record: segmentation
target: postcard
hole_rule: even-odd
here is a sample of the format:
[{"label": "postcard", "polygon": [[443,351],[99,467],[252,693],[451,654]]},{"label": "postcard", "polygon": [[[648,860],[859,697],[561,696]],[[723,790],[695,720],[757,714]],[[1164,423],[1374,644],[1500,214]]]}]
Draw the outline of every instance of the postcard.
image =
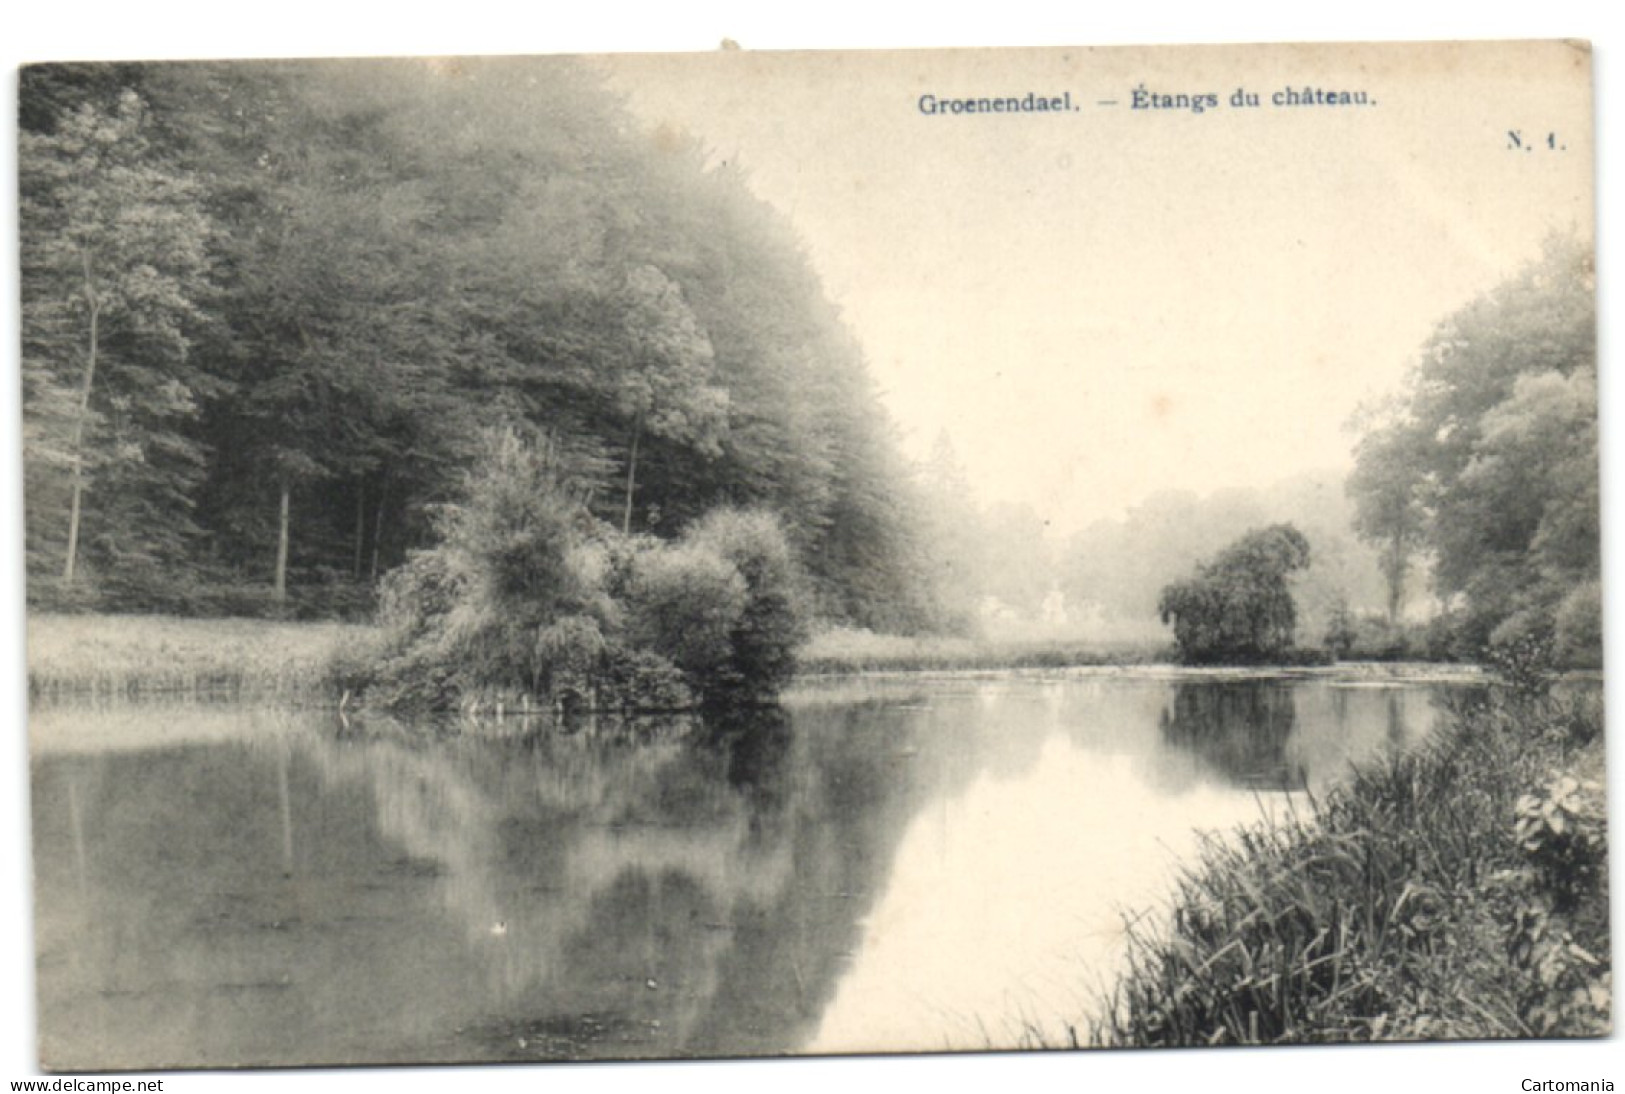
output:
[{"label": "postcard", "polygon": [[18,147],[31,822],[39,1064],[49,1072],[140,1071],[1600,1037],[1612,1030],[1602,692],[1592,59],[1585,42],[1532,41],[35,64],[20,72]]}]

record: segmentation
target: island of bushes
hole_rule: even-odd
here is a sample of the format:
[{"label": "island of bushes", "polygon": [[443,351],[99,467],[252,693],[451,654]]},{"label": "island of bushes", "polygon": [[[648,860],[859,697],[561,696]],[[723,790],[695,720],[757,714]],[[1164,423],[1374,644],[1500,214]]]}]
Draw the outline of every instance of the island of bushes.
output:
[{"label": "island of bushes", "polygon": [[415,710],[498,708],[566,714],[582,710],[624,712],[727,706],[770,701],[793,673],[795,648],[806,638],[803,582],[780,521],[766,511],[716,508],[671,541],[620,532],[593,516],[565,466],[547,447],[505,430],[492,435],[459,503],[441,512],[439,542],[387,577],[380,600],[378,644],[348,656],[339,673],[342,686],[370,707]]}]

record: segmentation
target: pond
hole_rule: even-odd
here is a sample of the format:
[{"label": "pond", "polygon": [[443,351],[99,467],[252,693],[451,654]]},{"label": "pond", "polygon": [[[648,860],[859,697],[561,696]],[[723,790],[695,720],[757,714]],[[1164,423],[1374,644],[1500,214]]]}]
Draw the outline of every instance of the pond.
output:
[{"label": "pond", "polygon": [[337,713],[213,705],[35,709],[30,719],[41,1060],[58,1070],[825,1053],[1064,1044],[1116,969],[1127,919],[1159,902],[1204,829],[1229,830],[1271,811],[1307,808],[1308,793],[1344,776],[1351,761],[1422,737],[1437,723],[1444,684],[1088,673],[883,679],[799,685],[781,707],[694,732],[653,720],[636,734],[535,732],[513,717],[473,733],[340,718]]}]

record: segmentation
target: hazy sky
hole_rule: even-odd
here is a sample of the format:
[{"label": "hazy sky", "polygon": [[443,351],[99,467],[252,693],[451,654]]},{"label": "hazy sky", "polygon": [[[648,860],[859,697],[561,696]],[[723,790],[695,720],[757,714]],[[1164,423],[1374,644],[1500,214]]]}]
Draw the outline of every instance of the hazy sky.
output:
[{"label": "hazy sky", "polygon": [[[910,454],[922,457],[945,428],[983,499],[1030,502],[1063,533],[1164,489],[1262,485],[1304,469],[1347,466],[1353,438],[1346,424],[1361,400],[1397,387],[1421,343],[1443,316],[1533,255],[1550,229],[1591,231],[1589,67],[1584,53],[1549,43],[1534,47],[1307,48],[916,53],[629,56],[607,62],[615,85],[649,124],[690,130],[720,159],[743,165],[757,194],[789,215],[857,336]],[[922,115],[919,97],[1023,96],[1070,94],[1076,111],[1011,116]],[[1307,87],[1367,92],[1366,106],[1273,106],[1274,92]],[[1134,90],[1158,94],[1218,94],[1219,109],[1132,109]],[[1257,109],[1228,105],[1238,87],[1260,95]],[[1508,148],[1513,128],[1537,150]]]}]

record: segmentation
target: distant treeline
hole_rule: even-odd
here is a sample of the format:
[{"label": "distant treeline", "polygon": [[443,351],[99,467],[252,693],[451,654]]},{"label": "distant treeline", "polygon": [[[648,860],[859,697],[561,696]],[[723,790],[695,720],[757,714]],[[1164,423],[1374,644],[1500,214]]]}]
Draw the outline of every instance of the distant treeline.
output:
[{"label": "distant treeline", "polygon": [[434,538],[436,508],[458,496],[482,434],[508,428],[542,439],[600,521],[670,539],[720,504],[778,513],[823,617],[886,631],[920,630],[941,622],[915,538],[907,477],[862,358],[787,224],[686,135],[644,132],[584,62],[517,60],[41,65],[22,72],[20,170],[27,561],[35,605],[208,613],[358,614],[369,610],[376,581]]},{"label": "distant treeline", "polygon": [[[1460,660],[1527,658],[1586,668],[1602,665],[1597,377],[1592,252],[1577,240],[1552,237],[1540,257],[1441,321],[1418,354],[1402,391],[1359,412],[1355,468],[1351,476],[1305,476],[1262,491],[1235,491],[1202,499],[1174,492],[1155,495],[1118,522],[1102,522],[1074,537],[1060,561],[1060,578],[1070,600],[1097,606],[1105,622],[1146,618],[1160,586],[1159,614],[1174,627],[1183,656],[1198,661],[1274,659],[1294,645],[1349,658]],[[1303,552],[1290,551],[1291,566],[1236,566],[1235,560],[1253,554],[1268,523],[1301,531]],[[1279,584],[1290,573],[1290,598]]]}]

